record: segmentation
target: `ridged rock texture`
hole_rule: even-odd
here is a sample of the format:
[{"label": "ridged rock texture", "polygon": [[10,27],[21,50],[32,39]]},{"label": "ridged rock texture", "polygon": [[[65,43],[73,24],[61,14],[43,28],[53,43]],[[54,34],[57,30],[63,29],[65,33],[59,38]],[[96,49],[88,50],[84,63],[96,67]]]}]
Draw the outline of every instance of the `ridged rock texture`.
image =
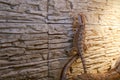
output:
[{"label": "ridged rock texture", "polygon": [[[67,61],[71,56],[67,53],[71,49],[72,45],[73,34],[72,29],[73,16],[79,13],[83,13],[86,17],[86,25],[85,40],[86,50],[83,55],[85,59],[88,73],[103,73],[108,71],[112,66],[115,62],[119,56],[120,52],[120,0],[0,0],[0,80],[59,80],[60,74],[63,67]],[[71,67],[70,73],[69,77],[73,76],[78,75],[82,72],[82,68],[81,61],[79,58]]]}]

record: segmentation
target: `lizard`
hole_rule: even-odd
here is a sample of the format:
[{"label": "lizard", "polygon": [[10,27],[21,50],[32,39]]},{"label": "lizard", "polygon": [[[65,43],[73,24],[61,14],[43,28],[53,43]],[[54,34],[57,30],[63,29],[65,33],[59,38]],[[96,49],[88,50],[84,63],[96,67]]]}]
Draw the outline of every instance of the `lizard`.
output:
[{"label": "lizard", "polygon": [[85,27],[85,18],[83,14],[79,14],[78,17],[74,17],[73,28],[74,35],[73,42],[73,46],[71,50],[70,49],[70,54],[74,54],[74,55],[65,65],[62,70],[60,80],[65,80],[66,78],[66,73],[68,68],[70,67],[73,62],[79,58],[81,59],[82,64],[84,71],[84,73],[88,73],[87,72],[84,59],[83,57],[84,49],[84,41]]}]

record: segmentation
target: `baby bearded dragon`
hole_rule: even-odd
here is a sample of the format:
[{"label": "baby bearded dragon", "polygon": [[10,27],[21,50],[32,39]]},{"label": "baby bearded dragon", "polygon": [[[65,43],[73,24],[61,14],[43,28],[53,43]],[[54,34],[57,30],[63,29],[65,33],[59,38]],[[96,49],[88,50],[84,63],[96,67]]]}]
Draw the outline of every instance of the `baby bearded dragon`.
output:
[{"label": "baby bearded dragon", "polygon": [[66,74],[68,67],[69,69],[71,65],[76,59],[80,58],[83,66],[84,72],[84,73],[88,73],[87,72],[84,59],[83,57],[84,49],[84,36],[85,32],[84,34],[85,30],[85,26],[84,17],[81,13],[78,17],[79,18],[75,17],[74,19],[75,21],[73,23],[74,39],[73,37],[73,47],[70,52],[70,54],[74,54],[74,56],[67,62],[63,68],[62,72],[61,73],[61,78],[60,76],[61,79],[59,80],[65,80],[66,78]]}]

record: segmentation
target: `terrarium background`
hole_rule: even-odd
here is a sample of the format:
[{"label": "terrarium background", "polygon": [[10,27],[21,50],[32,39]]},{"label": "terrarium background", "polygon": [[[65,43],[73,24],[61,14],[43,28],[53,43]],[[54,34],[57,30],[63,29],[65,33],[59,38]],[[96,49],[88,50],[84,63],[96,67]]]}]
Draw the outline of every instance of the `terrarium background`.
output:
[{"label": "terrarium background", "polygon": [[[38,80],[59,80],[59,76],[62,68],[66,62],[70,57],[67,53],[66,55],[66,50],[70,49],[72,45],[72,21],[72,16],[81,12],[86,16],[86,39],[85,43],[87,47],[86,53],[84,55],[88,69],[87,67],[87,71],[91,73],[106,72],[115,61],[118,56],[119,58],[120,48],[120,16],[120,10],[119,12],[120,6],[120,1],[118,0],[0,0],[0,56],[0,79],[10,80],[15,78],[16,80],[20,79],[31,78],[31,79],[35,78]],[[80,74],[82,66],[81,65],[80,60],[78,60],[73,64],[72,69],[72,75],[76,75]]]}]

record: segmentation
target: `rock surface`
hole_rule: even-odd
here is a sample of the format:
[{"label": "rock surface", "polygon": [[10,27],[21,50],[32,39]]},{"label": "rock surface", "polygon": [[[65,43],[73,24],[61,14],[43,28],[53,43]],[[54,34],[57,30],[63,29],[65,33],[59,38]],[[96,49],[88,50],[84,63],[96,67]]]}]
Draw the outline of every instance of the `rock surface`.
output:
[{"label": "rock surface", "polygon": [[[120,14],[119,8],[120,10],[120,1],[118,0],[0,0],[0,80],[59,80],[60,74],[62,69],[64,65],[71,56],[67,53],[66,52],[71,49],[72,45],[72,40],[73,36],[72,29],[72,21],[73,23],[72,17],[77,14],[79,13],[83,13],[86,17],[86,34],[85,38],[86,52],[83,54],[86,61],[87,71],[90,73],[96,73],[107,72],[119,56],[120,52],[120,23],[119,12]],[[79,59],[75,61],[71,67],[72,72],[71,70],[69,77],[81,74],[83,69],[82,68],[81,62]]]}]

